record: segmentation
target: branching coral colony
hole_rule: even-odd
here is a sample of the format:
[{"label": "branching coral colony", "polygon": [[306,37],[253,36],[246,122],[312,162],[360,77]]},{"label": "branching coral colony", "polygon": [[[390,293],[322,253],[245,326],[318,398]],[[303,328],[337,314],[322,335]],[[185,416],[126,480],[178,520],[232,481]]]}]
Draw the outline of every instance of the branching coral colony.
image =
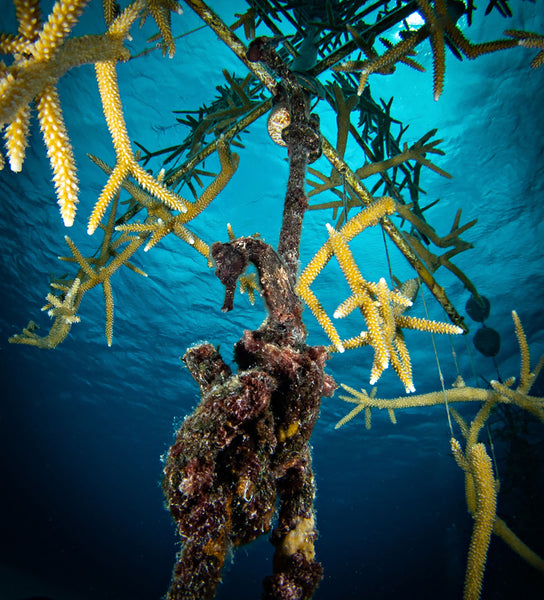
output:
[{"label": "branching coral colony", "polygon": [[[111,0],[104,0],[105,33],[70,38],[87,0],[57,0],[46,20],[41,17],[38,0],[14,0],[19,31],[0,35],[0,52],[11,57],[9,64],[1,63],[0,115],[9,167],[18,172],[23,165],[32,105],[36,106],[64,224],[72,225],[79,195],[76,169],[56,87],[57,80],[76,65],[94,64],[104,114],[116,154],[115,166],[91,156],[109,177],[88,222],[88,234],[102,228],[104,236],[96,254],[85,258],[69,237],[65,239],[72,255],[60,259],[74,264],[74,275],[52,281],[45,308],[54,320],[48,334],[40,337],[33,322],[9,341],[44,348],[56,348],[79,320],[78,311],[85,292],[100,284],[104,290],[107,343],[112,344],[114,308],[111,277],[122,265],[145,275],[129,261],[142,246],[146,251],[172,233],[202,255],[225,286],[224,312],[232,310],[236,288],[262,296],[268,315],[257,331],[246,331],[234,348],[238,371],[234,374],[210,342],[189,348],[183,358],[203,397],[195,412],[184,421],[165,459],[163,491],[182,540],[167,598],[202,599],[214,597],[228,549],[270,532],[275,551],[272,574],[264,579],[264,598],[288,600],[311,598],[324,571],[315,556],[316,522],[313,504],[315,491],[309,442],[323,396],[331,396],[338,385],[324,370],[328,354],[367,345],[373,350],[370,384],[374,384],[390,364],[408,392],[415,392],[405,328],[455,335],[468,330],[433,275],[443,265],[456,275],[477,301],[480,297],[471,280],[449,259],[473,245],[459,237],[475,223],[460,224],[460,210],[448,235],[439,237],[427,220],[420,202],[422,166],[450,178],[428,155],[441,155],[434,129],[412,146],[400,141],[407,128],[391,116],[391,104],[373,102],[369,86],[373,73],[391,74],[401,61],[419,71],[424,69],[414,58],[416,48],[429,39],[433,58],[433,94],[437,101],[444,87],[446,47],[459,59],[519,46],[538,49],[530,64],[535,69],[543,64],[544,35],[509,29],[502,39],[473,45],[457,25],[462,16],[470,25],[475,3],[452,0],[381,2],[273,2],[248,0],[248,12],[235,14],[230,28],[200,0],[186,2],[250,70],[243,79],[227,73],[215,102],[194,112],[178,111],[191,132],[178,146],[158,151],[133,152],[125,124],[115,65],[131,57],[123,43],[135,19],[151,15],[159,27],[162,50],[172,58],[175,48],[170,26],[171,13],[183,12],[174,0],[136,0],[123,8]],[[485,445],[477,439],[484,424],[497,405],[512,404],[544,421],[544,399],[528,395],[544,361],[531,370],[527,342],[518,316],[512,313],[522,358],[520,378],[491,382],[490,390],[460,386],[430,394],[383,400],[343,385],[355,407],[337,426],[364,410],[368,427],[372,408],[386,408],[394,421],[396,409],[454,402],[477,402],[480,407],[471,425],[450,408],[465,440],[464,450],[452,433],[451,452],[465,474],[467,506],[474,518],[474,531],[468,555],[465,598],[480,597],[488,545],[493,532],[533,566],[544,572],[544,563],[496,515],[498,484]],[[273,248],[258,237],[236,237],[229,227],[229,242],[209,244],[190,230],[190,223],[220,194],[236,170],[240,158],[229,149],[253,121],[267,113],[270,137],[288,149],[289,171],[278,249]],[[367,228],[380,226],[416,271],[413,280],[368,281],[348,244]],[[344,341],[310,285],[333,257],[352,291],[333,313],[336,320],[358,309],[366,329]],[[302,222],[307,210],[331,211],[328,239],[299,274],[298,269]],[[421,284],[427,286],[453,323],[439,323],[406,314]],[[331,341],[330,347],[307,345],[302,303],[307,305]],[[339,128],[334,146],[320,132],[318,115],[310,105],[333,107]],[[216,151],[222,170],[199,195],[194,187],[211,174],[199,168],[201,162]],[[358,145],[365,164],[352,168],[343,160],[348,143]],[[154,177],[144,167],[148,159],[165,154],[164,169]],[[491,1],[487,9],[511,15],[507,0]],[[124,214],[118,206],[122,187],[131,197]],[[424,24],[412,27],[406,19],[417,10]],[[328,191],[331,200],[311,204],[308,199]],[[234,32],[242,26],[250,43],[247,47]],[[178,193],[182,185],[192,191],[192,201]],[[431,243],[447,250],[439,256],[430,250]],[[323,172],[326,158],[332,166],[329,175]],[[355,110],[360,114],[357,126],[350,119]],[[390,219],[401,216],[401,230]],[[374,178],[370,191],[362,181]],[[289,37],[280,29],[288,22]],[[251,264],[257,276],[245,272]]]}]

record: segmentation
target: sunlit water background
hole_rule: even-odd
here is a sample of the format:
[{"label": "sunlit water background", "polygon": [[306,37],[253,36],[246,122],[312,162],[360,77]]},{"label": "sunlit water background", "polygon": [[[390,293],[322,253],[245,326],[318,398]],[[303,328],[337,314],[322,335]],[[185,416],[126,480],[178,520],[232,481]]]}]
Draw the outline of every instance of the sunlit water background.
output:
[{"label": "sunlit water background", "polygon": [[[62,237],[68,233],[87,256],[97,245],[86,236],[86,221],[105,177],[85,156],[88,151],[112,163],[114,155],[101,110],[92,67],[82,67],[67,74],[58,84],[64,113],[78,164],[82,192],[75,225],[67,232],[61,224],[39,129],[35,121],[23,173],[1,172],[0,344],[2,376],[1,444],[2,450],[0,600],[16,600],[38,594],[61,600],[148,600],[166,592],[178,541],[160,493],[161,460],[179,423],[198,403],[197,387],[178,359],[189,345],[205,339],[219,345],[227,360],[244,328],[256,328],[265,316],[261,301],[251,308],[246,296],[237,296],[233,313],[221,314],[223,288],[201,257],[177,239],[167,239],[134,261],[150,276],[145,280],[126,269],[114,275],[115,318],[113,347],[105,345],[103,294],[98,288],[87,294],[80,308],[81,321],[57,351],[44,351],[6,343],[32,319],[47,328],[47,316],[41,311],[50,275],[67,271],[55,258],[69,253]],[[373,98],[393,99],[392,116],[411,125],[404,139],[411,144],[435,126],[446,154],[435,161],[455,178],[449,181],[423,169],[422,184],[429,202],[442,199],[427,215],[441,236],[447,233],[460,206],[465,223],[477,217],[479,223],[462,236],[476,246],[453,260],[492,302],[488,324],[499,332],[503,343],[495,365],[472,347],[473,321],[469,337],[435,339],[446,386],[458,376],[451,345],[466,383],[519,374],[519,354],[510,314],[515,308],[523,321],[535,363],[544,350],[544,319],[542,309],[544,250],[544,68],[534,71],[528,65],[535,52],[520,48],[461,63],[448,54],[445,92],[437,104],[432,97],[430,46],[426,42],[417,51],[428,72],[421,75],[401,65],[394,76],[371,79]],[[333,426],[351,407],[337,398],[325,399],[312,441],[317,485],[318,555],[326,574],[315,598],[460,598],[472,521],[465,508],[463,476],[449,452],[449,433],[444,407],[399,412],[394,426],[385,414],[374,414],[372,429],[366,430],[361,416],[337,431]],[[213,99],[224,69],[244,75],[245,71],[234,55],[205,28],[180,39],[173,61],[154,52],[117,68],[130,137],[152,150],[177,143],[186,133],[171,110],[192,109]],[[238,236],[259,232],[270,244],[277,242],[287,168],[284,151],[270,142],[261,119],[244,137],[239,170],[227,188],[193,226],[207,241],[227,240],[227,221]],[[484,593],[485,598],[538,597],[543,585],[499,539],[492,540]],[[272,546],[265,538],[235,553],[226,568],[218,598],[258,599],[262,577],[271,572]],[[483,21],[480,8],[467,35],[473,40],[496,39],[507,27],[544,32],[543,2],[512,2],[514,20],[491,15]],[[418,393],[439,389],[440,383],[430,336],[416,331],[407,336]],[[367,389],[372,352],[363,348],[331,359],[327,369],[338,382]],[[365,277],[375,280],[389,272],[381,232],[368,231],[352,246]],[[328,237],[324,225],[333,216],[320,211],[308,214],[303,232],[302,265]],[[332,266],[313,285],[325,305],[335,308],[347,293]],[[454,304],[462,313],[469,293],[442,268],[438,275]],[[508,522],[523,523],[524,499],[510,493],[498,507]],[[100,3],[91,3],[74,32],[102,31]],[[535,549],[544,552],[542,514],[523,529]],[[378,384],[379,397],[400,396],[404,390],[394,375],[387,372]],[[201,25],[189,8],[173,24],[178,35]],[[321,102],[322,128],[331,142],[336,138],[334,115]],[[223,0],[215,8],[228,23],[245,8]],[[401,280],[412,273],[389,244],[393,271]],[[328,343],[322,331],[308,313],[309,342]],[[542,430],[535,426],[530,438],[535,456],[544,456]],[[15,31],[13,8],[0,12],[0,31]],[[154,29],[147,26],[127,45],[138,50]],[[520,470],[542,487],[543,475],[522,462]],[[428,292],[425,297],[431,318],[445,318]],[[421,295],[411,313],[425,316]],[[350,153],[348,160],[357,167],[362,157]],[[359,333],[345,325],[344,336]],[[217,169],[213,158],[205,168]]]}]

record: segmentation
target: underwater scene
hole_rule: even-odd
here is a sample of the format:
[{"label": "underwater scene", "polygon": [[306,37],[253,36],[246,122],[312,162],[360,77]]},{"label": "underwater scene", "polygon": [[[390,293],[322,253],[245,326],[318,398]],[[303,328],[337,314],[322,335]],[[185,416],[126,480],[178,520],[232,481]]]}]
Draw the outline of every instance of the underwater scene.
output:
[{"label": "underwater scene", "polygon": [[0,200],[0,340],[1,374],[0,600],[240,600],[479,599],[544,598],[544,217],[544,0],[164,0],[3,0],[0,15]]}]

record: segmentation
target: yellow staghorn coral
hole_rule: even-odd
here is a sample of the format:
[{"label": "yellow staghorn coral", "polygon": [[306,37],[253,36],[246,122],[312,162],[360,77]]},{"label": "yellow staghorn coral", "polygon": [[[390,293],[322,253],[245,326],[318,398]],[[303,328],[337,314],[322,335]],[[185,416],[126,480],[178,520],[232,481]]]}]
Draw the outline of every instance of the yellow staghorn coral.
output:
[{"label": "yellow staghorn coral", "polygon": [[[333,343],[332,351],[343,352],[347,347],[352,348],[364,345],[371,345],[374,350],[374,358],[369,381],[372,385],[378,380],[385,369],[391,364],[408,393],[415,391],[412,379],[411,362],[401,329],[406,328],[437,333],[458,334],[464,332],[461,328],[451,324],[441,323],[413,317],[406,317],[402,315],[403,310],[412,304],[411,299],[404,296],[399,291],[390,291],[384,278],[377,283],[368,282],[363,278],[347,243],[365,228],[374,225],[386,214],[391,214],[396,204],[389,198],[382,198],[375,203],[352,218],[338,231],[328,224],[329,240],[316,254],[302,273],[297,284],[297,292],[308,306]],[[333,316],[340,319],[356,308],[360,309],[368,329],[356,338],[352,338],[344,344],[330,319],[309,286],[321,270],[334,254],[340,267],[353,293],[348,299],[339,305]]]},{"label": "yellow staghorn coral", "polygon": [[433,392],[417,395],[387,399],[374,398],[370,399],[364,390],[360,392],[345,384],[341,384],[342,388],[349,392],[352,396],[339,396],[342,400],[352,403],[358,403],[370,408],[400,410],[410,408],[441,405],[446,403],[465,402],[501,402],[507,404],[514,404],[532,413],[544,423],[544,398],[515,393],[508,396],[502,392],[486,389],[470,387],[456,387],[448,388],[443,391]]},{"label": "yellow staghorn coral", "polygon": [[410,408],[441,405],[448,401],[449,403],[458,402],[480,402],[492,398],[492,391],[471,387],[449,388],[445,390],[445,394],[441,391],[427,393],[409,396],[405,396],[387,399],[377,398],[370,399],[364,390],[360,392],[342,382],[341,387],[352,395],[351,397],[347,396],[340,396],[340,399],[350,403],[361,404],[370,408],[400,410]]},{"label": "yellow staghorn coral", "polygon": [[5,129],[5,140],[6,150],[11,170],[15,172],[21,172],[26,150],[28,143],[28,139],[30,115],[30,106],[22,106],[19,110],[12,121]]},{"label": "yellow staghorn coral", "polygon": [[411,316],[402,315],[398,315],[395,320],[398,327],[406,329],[411,329],[439,334],[446,334],[451,335],[458,334],[462,332],[459,327],[449,323],[439,322]]},{"label": "yellow staghorn coral", "polygon": [[44,349],[53,349],[65,339],[70,331],[72,324],[80,322],[80,317],[76,313],[79,303],[79,299],[78,294],[81,281],[76,277],[70,287],[66,287],[62,296],[57,296],[53,294],[49,293],[46,298],[48,302],[41,310],[48,310],[48,316],[56,318],[49,332],[46,336],[41,336],[35,333],[39,327],[31,320],[25,329],[24,327],[22,334],[17,334],[9,338],[10,343],[24,344],[33,346]]},{"label": "yellow staghorn coral", "polygon": [[[529,564],[544,574],[544,560],[530,548],[509,528],[505,521],[495,516],[493,527],[493,532],[505,542],[515,552]],[[492,410],[496,403],[496,399],[491,398],[484,403],[471,423],[469,427],[461,416],[452,407],[450,410],[460,428],[462,433],[466,440],[467,451],[477,445],[478,434],[485,424]],[[452,438],[451,443],[453,455],[459,465],[465,472],[465,493],[468,511],[472,514],[476,514],[477,506],[476,482],[470,466],[462,451],[458,441]],[[497,491],[499,486],[497,481],[495,485]],[[512,380],[507,384],[512,386]]]},{"label": "yellow staghorn coral", "polygon": [[[297,292],[310,309],[322,327],[333,343],[337,351],[343,352],[344,347],[336,330],[317,298],[310,289],[311,284],[331,258],[333,254],[331,245],[327,242],[319,249],[300,275],[296,287]],[[345,240],[349,241],[367,227],[374,226],[386,214],[394,214],[394,201],[388,197],[383,197],[348,221],[340,231]]]},{"label": "yellow staghorn coral", "polygon": [[[343,237],[348,242],[368,227],[375,226],[384,215],[392,215],[395,211],[395,204],[392,198],[388,197],[384,197],[377,200],[348,221],[340,230]],[[329,244],[325,243],[317,252],[299,276],[297,288],[300,290],[309,286],[311,283],[328,262],[333,254]]]},{"label": "yellow staghorn coral", "polygon": [[161,46],[164,55],[168,54],[169,58],[173,57],[175,53],[175,43],[171,29],[171,11],[182,15],[182,7],[174,0],[146,0],[146,5],[144,13],[142,17],[142,23],[149,13],[156,23],[162,38]]},{"label": "yellow staghorn coral", "polygon": [[[508,526],[502,519],[496,517],[494,521],[493,532],[505,542],[515,552],[528,563],[544,574],[544,560],[525,544]],[[466,449],[472,448],[477,442],[478,436],[496,402],[494,399],[489,399],[482,406],[473,420],[469,428],[461,416],[452,407],[450,410],[459,426],[462,433],[466,440]],[[458,441],[452,438],[451,442],[453,455],[459,465],[465,472],[465,493],[468,510],[471,514],[475,513],[477,501],[476,502],[475,482],[468,463]],[[498,481],[495,487],[499,488]]]},{"label": "yellow staghorn coral", "polygon": [[129,174],[133,176],[141,186],[172,209],[183,213],[187,212],[187,205],[185,200],[170,190],[141,167],[136,160],[132,151],[124,120],[114,61],[101,61],[94,64],[105,116],[112,139],[116,154],[117,162],[104,188],[97,201],[89,219],[87,231],[91,235],[96,229],[114,195],[118,192],[124,180]]},{"label": "yellow staghorn coral", "polygon": [[341,383],[342,388],[351,393],[352,397],[340,396],[341,399],[350,403],[360,404],[364,407],[383,409],[402,409],[436,405],[459,402],[485,402],[483,407],[467,431],[467,442],[470,446],[475,443],[481,429],[485,423],[494,404],[499,403],[514,404],[521,408],[530,412],[544,423],[544,398],[529,395],[530,389],[544,365],[544,355],[539,361],[533,370],[530,369],[530,355],[525,335],[517,313],[514,310],[512,314],[522,358],[518,388],[510,389],[516,380],[513,376],[502,383],[491,381],[491,389],[469,387],[462,384],[442,391],[391,399],[381,399],[369,396],[365,391],[359,392],[351,387]]},{"label": "yellow staghorn coral", "polygon": [[[149,216],[144,223],[126,223],[131,217],[130,211],[121,218],[121,222],[116,227],[116,231],[125,231],[125,233],[148,234],[154,230],[156,226],[156,222],[160,220],[165,223],[169,221],[173,217],[171,209],[154,198],[147,192],[126,178],[122,183],[122,187],[129,192],[132,197],[133,206],[139,210],[142,206],[147,209]],[[172,228],[171,233],[188,244],[208,260],[208,266],[212,266],[210,255],[210,250],[208,244],[197,235],[179,222],[182,219],[178,219],[178,223]],[[105,162],[92,154],[88,157],[106,173],[110,176],[113,171]],[[187,217],[187,212],[182,215]]]},{"label": "yellow staghorn coral", "polygon": [[514,323],[516,336],[520,350],[521,363],[520,368],[520,382],[518,390],[523,393],[529,391],[542,366],[540,362],[534,373],[530,373],[530,354],[528,344],[520,319],[516,311],[512,311],[512,316]]},{"label": "yellow staghorn coral", "polygon": [[[474,516],[474,528],[468,555],[464,596],[465,600],[477,600],[480,595],[490,537],[493,532],[534,568],[544,572],[544,560],[515,535],[505,522],[496,516],[498,482],[494,478],[490,459],[484,445],[477,439],[497,403],[513,404],[532,413],[544,423],[544,398],[529,396],[529,391],[544,364],[544,356],[531,371],[529,351],[524,331],[517,314],[514,310],[512,315],[521,355],[520,375],[517,389],[511,389],[515,381],[514,376],[502,383],[492,382],[492,389],[466,387],[462,381],[454,387],[438,392],[391,399],[376,399],[376,387],[370,395],[363,389],[359,392],[344,384],[340,384],[352,396],[339,396],[343,400],[356,406],[336,424],[335,428],[339,428],[364,411],[366,428],[370,426],[372,408],[388,410],[392,423],[396,422],[394,411],[409,408],[446,404],[466,440],[466,447],[464,453],[459,442],[453,436],[450,442],[453,456],[465,473],[465,493],[468,511]],[[482,402],[481,407],[469,425],[451,405],[457,402]]]},{"label": "yellow staghorn coral", "polygon": [[75,162],[72,150],[62,116],[59,97],[55,86],[47,86],[43,91],[38,100],[37,106],[40,126],[47,150],[47,154],[53,170],[53,180],[56,191],[61,215],[66,226],[73,224],[76,210],[78,187]]},{"label": "yellow staghorn coral", "polygon": [[[118,253],[116,249],[119,244],[111,243],[106,234],[100,258],[91,265],[88,259],[84,258],[71,239],[67,235],[65,238],[74,258],[87,276],[81,286],[81,295],[98,285],[102,285],[105,304],[105,332],[108,346],[112,345],[113,332],[114,304],[111,282],[111,277],[122,265],[126,263],[143,243],[145,238],[120,238],[119,242],[128,244]],[[110,232],[113,226],[115,210],[112,210],[110,220],[108,224]],[[141,272],[145,277],[147,275]]]},{"label": "yellow staghorn coral", "polygon": [[66,39],[88,1],[58,0],[43,28],[40,21],[38,4],[33,1],[16,3],[19,26],[19,34],[9,38],[9,44],[3,43],[2,51],[10,50],[14,59],[0,81],[0,126],[4,127],[8,157],[12,171],[21,171],[26,144],[30,103],[35,100],[38,110],[38,117],[53,172],[53,178],[62,218],[66,226],[72,226],[76,209],[78,188],[75,163],[71,146],[64,122],[56,85],[58,79],[73,67],[102,60],[116,60],[128,58],[128,51],[122,46],[129,28],[143,5],[139,1],[132,4],[113,22],[107,33]]},{"label": "yellow staghorn coral", "polygon": [[30,105],[34,101],[38,110],[38,118],[53,172],[53,179],[62,218],[66,226],[73,225],[78,199],[78,184],[73,153],[63,117],[56,85],[58,80],[73,67],[93,63],[97,65],[97,75],[107,121],[115,128],[116,151],[121,165],[108,185],[90,222],[89,231],[94,231],[124,176],[130,173],[157,197],[177,210],[184,211],[183,201],[156,181],[137,165],[129,148],[115,77],[115,62],[129,58],[129,52],[123,45],[132,24],[144,8],[151,13],[157,22],[165,44],[172,56],[174,48],[169,19],[170,11],[181,12],[180,7],[172,0],[136,0],[115,17],[117,10],[111,1],[105,3],[104,11],[109,30],[101,35],[90,35],[67,39],[89,0],[57,0],[45,24],[41,22],[39,6],[37,0],[16,0],[15,5],[19,28],[17,35],[0,36],[0,52],[13,55],[13,63],[6,68],[0,80],[0,129],[3,129],[10,168],[14,171],[20,171],[23,165],[29,125]]},{"label": "yellow staghorn coral", "polygon": [[502,518],[496,517],[494,524],[493,532],[499,537],[515,552],[530,565],[544,574],[544,559],[542,558],[522,541],[508,526]]},{"label": "yellow staghorn coral", "polygon": [[480,598],[486,559],[496,514],[496,506],[497,502],[495,484],[491,460],[486,451],[484,444],[478,443],[471,447],[468,457],[468,462],[475,482],[476,507],[473,514],[474,520],[474,526],[469,549],[465,579],[464,600],[476,600]]},{"label": "yellow staghorn coral", "polygon": [[[459,326],[465,331],[469,331],[462,318],[455,309],[446,294],[444,288],[437,283],[429,270],[411,246],[407,242],[404,235],[393,223],[386,214],[380,220],[382,229],[396,246],[416,272],[419,278],[427,287],[440,304],[453,323]],[[347,188],[357,199],[355,206],[360,207],[364,206],[368,208],[374,204],[375,200],[371,193],[366,188],[344,160],[339,156],[326,138],[322,136],[323,153],[331,163],[334,168],[345,178]],[[400,203],[395,203],[390,197],[389,201],[393,202],[393,209],[399,211]],[[463,274],[458,272],[458,276]]]},{"label": "yellow staghorn coral", "polygon": [[[117,231],[145,233],[151,233],[151,237],[144,248],[146,252],[170,232],[176,232],[183,238],[183,226],[203,211],[224,188],[233,176],[239,163],[239,155],[231,153],[229,146],[224,138],[220,138],[217,145],[217,152],[221,166],[221,171],[202,193],[194,203],[187,202],[185,211],[165,218],[165,211],[159,209],[159,214],[155,215],[156,206],[148,206],[148,213],[155,218],[153,221],[144,223],[124,224],[117,227]],[[194,237],[192,241],[185,239],[194,246]]]},{"label": "yellow staghorn coral", "polygon": [[133,265],[129,260],[145,241],[145,237],[122,235],[114,239],[117,205],[118,195],[114,201],[106,224],[100,226],[105,233],[97,256],[84,257],[73,241],[66,235],[65,240],[72,254],[70,257],[59,257],[60,261],[75,263],[79,267],[76,277],[72,280],[61,280],[50,283],[53,290],[60,290],[60,295],[49,293],[46,298],[48,302],[43,308],[55,320],[47,336],[40,336],[35,333],[36,325],[27,326],[22,333],[11,337],[9,341],[13,343],[32,345],[42,348],[51,349],[62,343],[70,331],[72,323],[80,322],[76,312],[86,292],[98,285],[102,285],[105,304],[105,329],[108,346],[112,345],[113,331],[114,303],[111,282],[111,277],[120,267],[125,266],[140,275],[147,277],[146,273]]},{"label": "yellow staghorn coral", "polygon": [[472,479],[473,485],[467,488],[467,497],[470,511],[474,519],[474,526],[468,553],[464,591],[464,600],[476,600],[480,598],[488,549],[496,517],[497,496],[496,487],[491,460],[483,443],[477,443],[473,445],[463,455],[459,442],[452,437],[451,442],[452,452],[457,462],[465,472],[467,477]]},{"label": "yellow staghorn coral", "polygon": [[[371,425],[371,410],[369,406],[362,402],[357,402],[357,405],[346,415],[335,424],[335,429],[338,429],[350,421],[362,411],[365,410],[365,423],[366,429],[370,429]],[[375,398],[377,391],[377,387],[373,386],[370,396],[363,388],[361,391],[362,396],[365,396],[371,399]],[[345,397],[340,397],[349,402],[353,401]]]},{"label": "yellow staghorn coral", "polygon": [[54,54],[67,37],[71,30],[78,20],[89,0],[59,0],[54,6],[36,41],[33,45],[30,51],[34,58],[38,61],[48,61]]},{"label": "yellow staghorn coral", "polygon": [[[327,224],[327,228],[329,232],[329,240],[332,250],[353,293],[357,294],[359,307],[367,324],[369,341],[375,352],[373,365],[371,370],[370,383],[375,383],[389,364],[389,348],[393,337],[387,339],[385,328],[382,328],[382,318],[374,301],[368,292],[366,282],[362,277],[349,248],[342,235]],[[333,314],[337,318],[339,314],[338,310]]]}]

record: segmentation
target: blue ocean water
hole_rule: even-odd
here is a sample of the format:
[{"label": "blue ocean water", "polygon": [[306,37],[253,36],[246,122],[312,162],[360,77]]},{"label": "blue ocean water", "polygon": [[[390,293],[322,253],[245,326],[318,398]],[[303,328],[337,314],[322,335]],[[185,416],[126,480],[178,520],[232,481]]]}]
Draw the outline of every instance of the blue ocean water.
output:
[{"label": "blue ocean water", "polygon": [[[62,345],[52,352],[7,343],[32,319],[47,329],[48,316],[41,312],[50,277],[67,271],[56,257],[67,254],[66,233],[89,255],[97,244],[86,235],[86,222],[105,177],[85,156],[91,152],[112,164],[114,154],[102,114],[92,66],[72,70],[58,83],[62,106],[78,164],[81,192],[76,223],[67,231],[59,219],[48,163],[35,119],[22,173],[1,170],[0,351],[3,384],[0,441],[2,449],[0,600],[16,600],[39,595],[58,600],[149,600],[165,594],[178,543],[160,491],[161,457],[171,443],[175,429],[198,402],[198,389],[179,359],[189,345],[204,339],[218,345],[227,359],[244,329],[256,328],[266,315],[259,300],[252,308],[245,296],[237,296],[232,313],[221,313],[224,289],[202,258],[177,239],[165,239],[148,253],[138,253],[134,262],[148,274],[147,280],[125,269],[114,276],[115,321],[113,347],[106,345],[102,291],[88,292],[80,308],[81,321]],[[544,289],[544,67],[534,71],[528,66],[536,51],[520,48],[460,63],[448,54],[445,90],[438,103],[432,99],[431,48],[426,42],[417,51],[428,72],[420,74],[401,66],[393,76],[370,79],[373,98],[393,98],[392,115],[410,126],[407,137],[412,143],[436,126],[446,155],[434,161],[455,177],[450,181],[424,169],[421,180],[429,201],[441,200],[428,217],[442,236],[448,232],[459,207],[464,221],[479,220],[464,236],[476,246],[453,260],[492,303],[488,325],[500,333],[502,344],[495,363],[474,350],[472,337],[478,326],[467,318],[472,333],[456,339],[437,338],[437,352],[447,386],[458,376],[452,350],[467,383],[519,374],[519,352],[510,315],[515,308],[524,324],[534,363],[544,351],[542,296]],[[312,440],[317,487],[318,557],[326,572],[315,599],[460,598],[472,521],[465,508],[463,474],[449,453],[449,431],[444,407],[399,412],[394,426],[385,414],[374,414],[372,428],[366,431],[361,415],[337,431],[333,425],[351,409],[337,394],[324,400]],[[195,108],[213,99],[224,69],[245,75],[244,66],[205,28],[179,39],[175,59],[162,58],[157,50],[117,68],[130,138],[152,150],[172,145],[186,134],[171,111]],[[194,231],[210,242],[227,239],[227,222],[239,236],[259,232],[268,243],[277,243],[287,171],[285,151],[269,141],[262,118],[243,136],[239,168],[229,186],[195,222]],[[544,441],[541,427],[529,426],[530,456],[514,465],[519,490],[501,489],[498,512],[539,554],[544,554],[544,523],[536,505],[542,506]],[[499,540],[492,539],[483,598],[543,598],[544,582]],[[272,545],[264,538],[232,554],[217,598],[258,599],[263,577],[271,572]],[[515,17],[483,16],[483,4],[466,34],[474,41],[497,39],[506,28],[544,32],[543,2],[510,1]],[[416,331],[407,336],[418,394],[441,386],[430,336]],[[326,370],[339,382],[367,390],[372,353],[363,349],[332,357]],[[380,232],[365,232],[353,248],[368,279],[376,280],[389,269]],[[304,265],[327,238],[325,212],[308,213],[304,228],[301,260]],[[443,268],[437,277],[461,313],[470,294]],[[102,31],[101,5],[95,1],[87,8],[74,33]],[[340,301],[334,273],[326,273],[315,288],[325,304],[336,306]],[[385,398],[403,395],[403,387],[390,372],[379,381],[378,395]],[[173,23],[176,35],[190,31],[202,24],[188,7]],[[244,2],[221,1],[213,6],[228,24],[244,9]],[[14,11],[8,2],[0,15],[0,31],[16,31]],[[320,104],[323,133],[335,140],[334,114]],[[404,260],[391,251],[392,271],[401,279],[412,275]],[[328,343],[319,326],[308,313],[309,343]],[[154,28],[147,23],[128,45],[140,49]],[[432,318],[445,318],[428,293],[425,298]],[[411,314],[426,316],[420,295]],[[348,155],[348,161],[358,167],[363,157]],[[508,445],[497,442],[497,451],[506,457]],[[217,169],[213,158],[205,168]],[[462,406],[464,416],[475,414]]]}]

